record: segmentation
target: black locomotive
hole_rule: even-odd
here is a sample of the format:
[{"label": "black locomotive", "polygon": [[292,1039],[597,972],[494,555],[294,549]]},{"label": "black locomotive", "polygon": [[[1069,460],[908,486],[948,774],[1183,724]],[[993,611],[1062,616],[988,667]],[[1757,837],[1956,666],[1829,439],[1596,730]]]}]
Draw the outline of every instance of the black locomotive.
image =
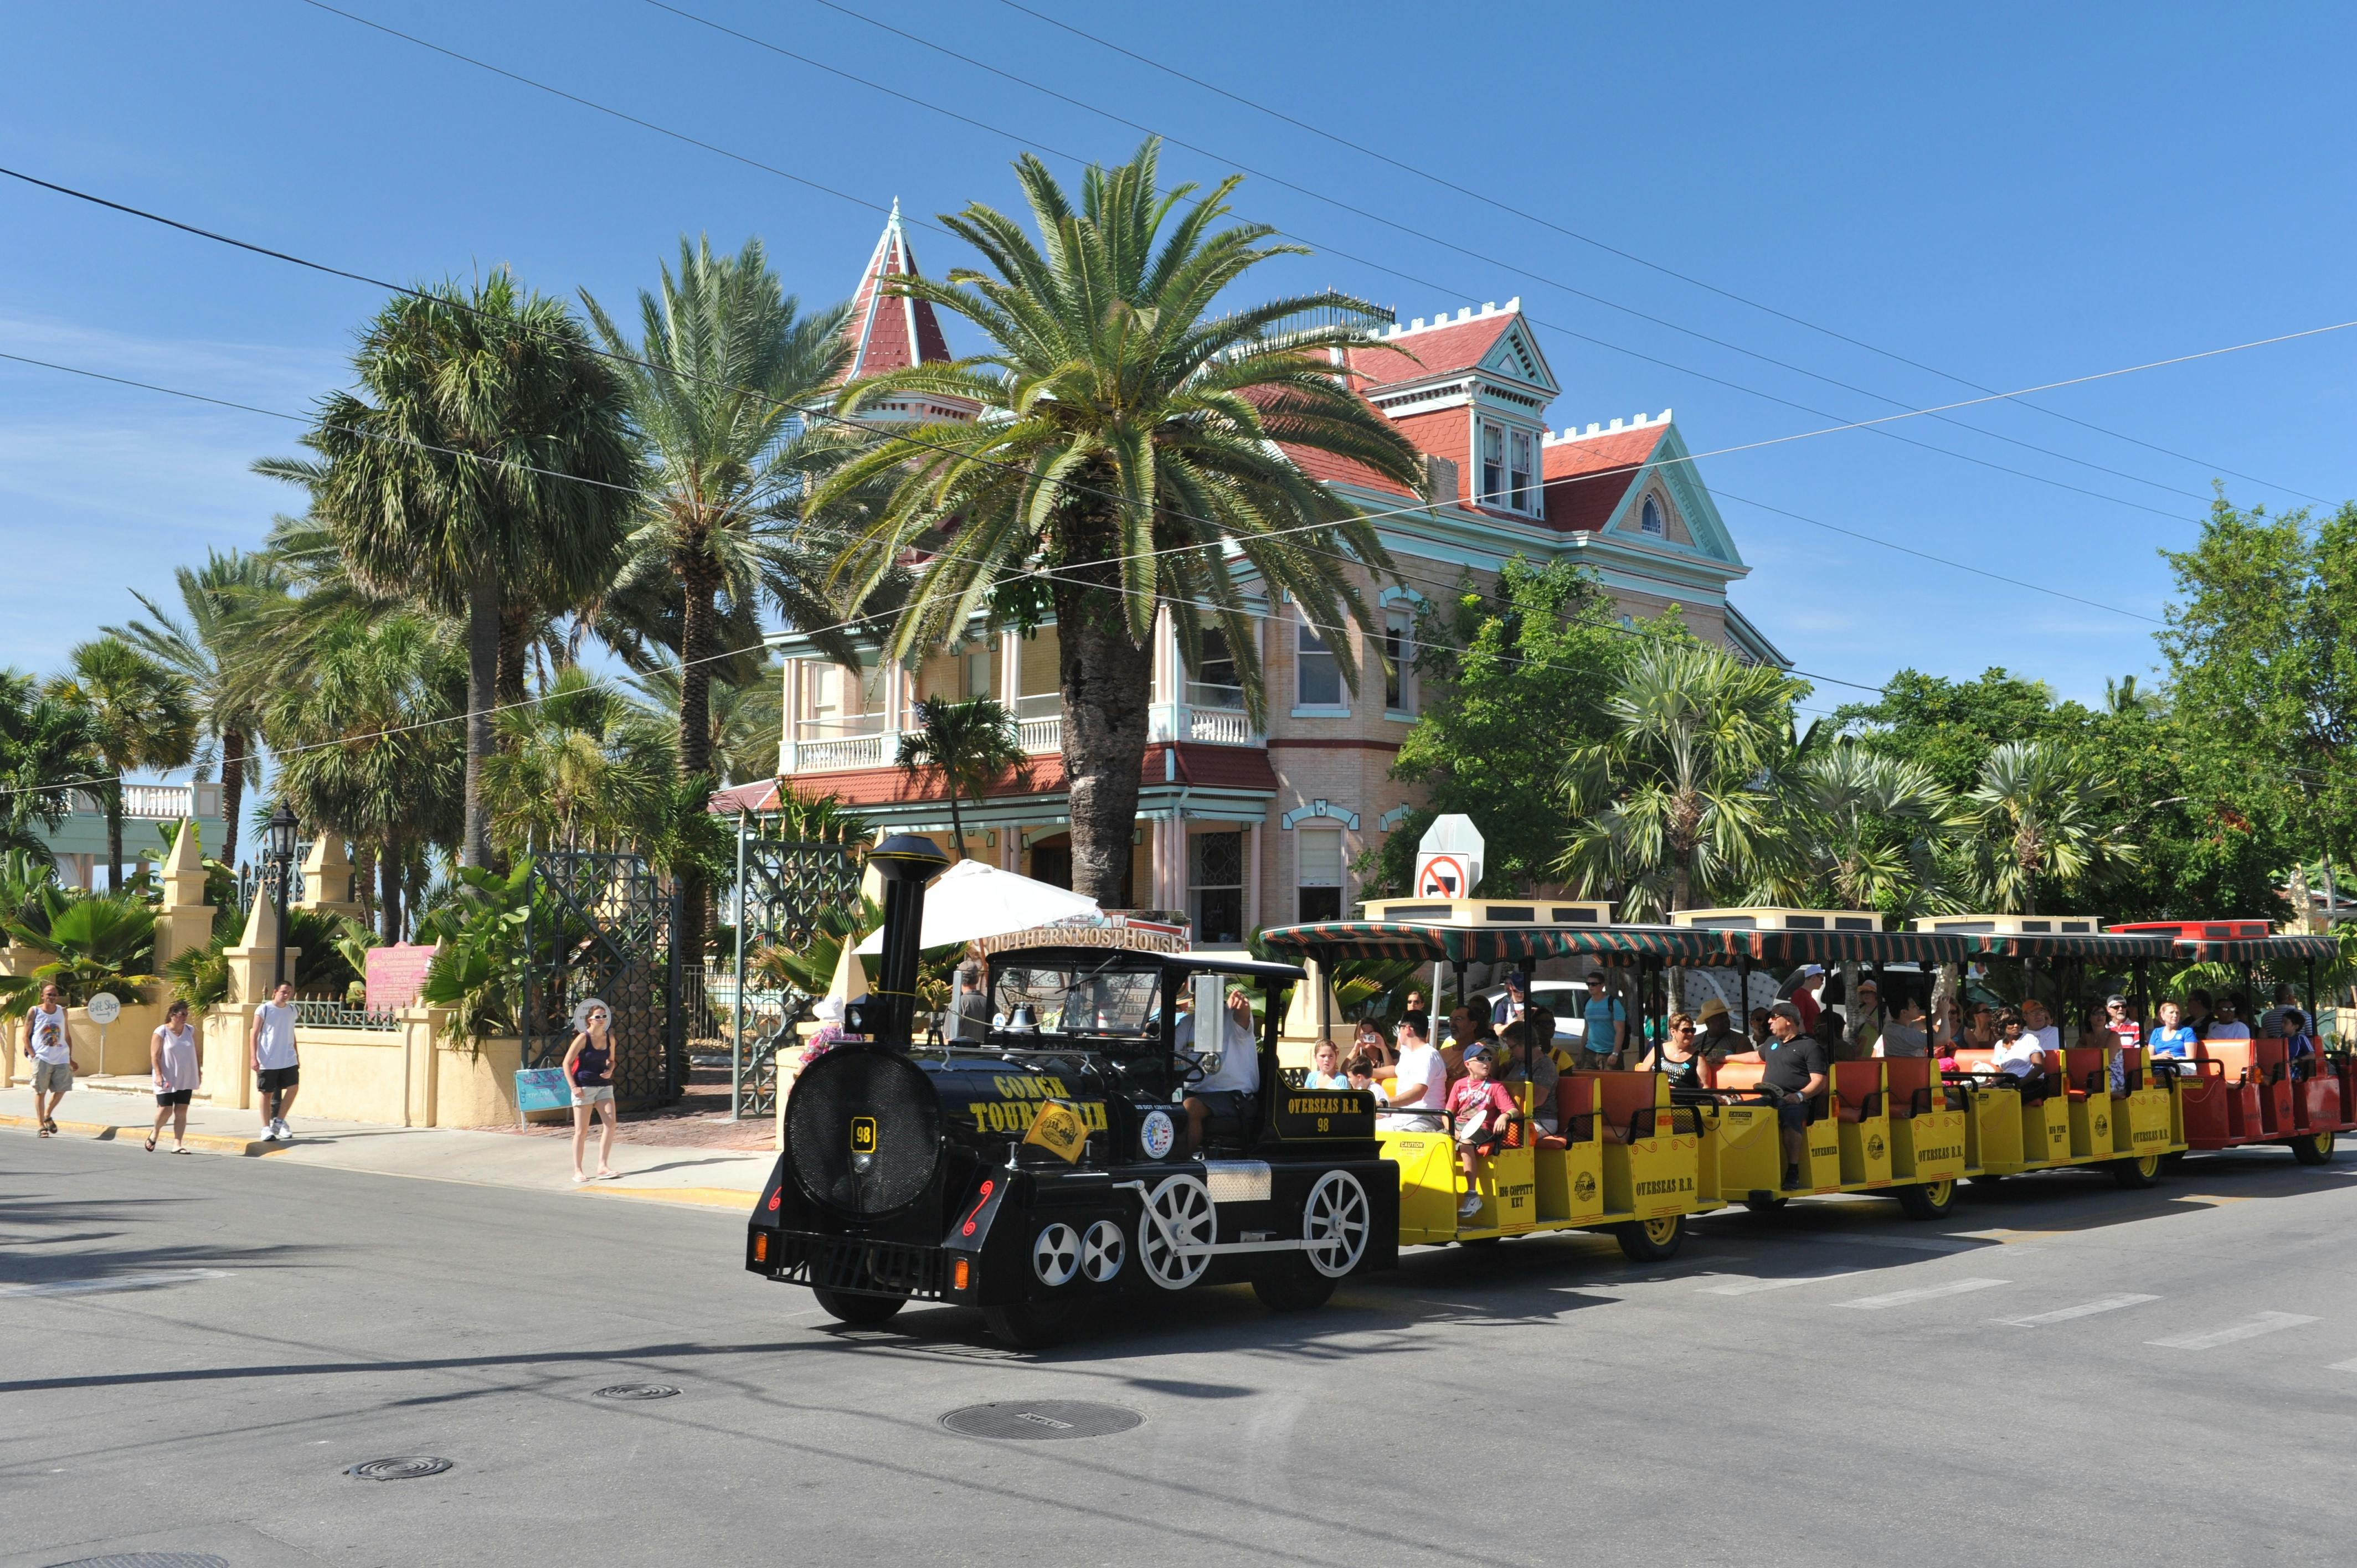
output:
[{"label": "black locomotive", "polygon": [[[1027,1348],[1053,1341],[1090,1301],[1246,1282],[1273,1309],[1320,1306],[1344,1276],[1396,1265],[1398,1168],[1380,1156],[1371,1094],[1291,1088],[1278,1071],[1275,1040],[1287,993],[1305,975],[1293,965],[1100,947],[1028,948],[996,954],[989,968],[995,1021],[983,1042],[911,1041],[924,885],[946,862],[930,840],[901,835],[880,843],[868,857],[885,879],[885,933],[877,988],[847,1022],[862,1040],[830,1049],[801,1072],[785,1108],[781,1155],[748,1225],[746,1267],[770,1279],[812,1286],[822,1307],[845,1323],[879,1323],[911,1300],[975,1305],[996,1337]],[[1221,1060],[1221,1046],[1252,1037],[1232,1024],[1222,997],[1234,985],[1260,991],[1256,1092],[1210,1093],[1209,1085],[1254,1076]],[[1188,1099],[1200,1085],[1210,1110],[1200,1149],[1190,1149]]]}]

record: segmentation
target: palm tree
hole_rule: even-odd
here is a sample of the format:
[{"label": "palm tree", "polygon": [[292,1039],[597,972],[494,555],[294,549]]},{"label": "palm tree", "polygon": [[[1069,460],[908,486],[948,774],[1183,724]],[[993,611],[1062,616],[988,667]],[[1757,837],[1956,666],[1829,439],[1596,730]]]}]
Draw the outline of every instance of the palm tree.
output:
[{"label": "palm tree", "polygon": [[72,793],[63,784],[98,783],[107,768],[98,752],[91,714],[43,691],[38,680],[13,670],[0,670],[0,789],[5,806],[0,808],[0,851],[30,853],[47,862],[50,852],[38,830],[57,831],[72,811]]},{"label": "palm tree", "polygon": [[500,714],[500,748],[485,766],[485,788],[497,843],[519,854],[559,847],[614,848],[654,835],[668,807],[675,766],[671,739],[630,702],[576,667],[561,671],[537,703]]},{"label": "palm tree", "polygon": [[563,303],[524,289],[501,267],[469,292],[449,284],[388,302],[364,332],[354,367],[364,395],[339,392],[321,400],[317,424],[302,439],[318,458],[263,460],[255,471],[306,486],[314,518],[326,526],[353,576],[372,592],[414,596],[465,621],[468,683],[461,865],[482,865],[491,852],[480,777],[492,747],[503,616],[522,602],[546,609],[587,599],[610,579],[636,495],[637,464],[627,435],[623,387]]},{"label": "palm tree", "polygon": [[56,983],[67,1005],[81,1005],[98,991],[113,991],[129,1001],[141,1001],[156,977],[147,972],[153,962],[155,912],[137,894],[72,897],[52,887],[46,895],[45,920],[10,920],[5,934],[13,944],[29,950],[44,960],[27,974],[0,978],[0,1017],[17,1018],[38,1002],[42,984]]},{"label": "palm tree", "polygon": [[1921,764],[1890,757],[1845,738],[1829,746],[1805,747],[1777,791],[1786,811],[1781,862],[1762,879],[1765,896],[1775,902],[1802,902],[1821,890],[1841,908],[1917,914],[1941,899],[1939,852],[1959,824],[1953,799]]},{"label": "palm tree", "polygon": [[2138,848],[2126,837],[2126,824],[2101,822],[2114,788],[2050,743],[2007,742],[1994,747],[1984,764],[1978,783],[1963,801],[1974,831],[1968,839],[1980,887],[2002,912],[2033,913],[2040,882],[2066,891],[2102,871],[2136,863]]},{"label": "palm tree", "polygon": [[1625,914],[1645,915],[1695,907],[1696,894],[1749,879],[1760,868],[1770,846],[1774,800],[1765,773],[1791,726],[1791,705],[1807,688],[1771,666],[1745,664],[1718,649],[1690,641],[1663,641],[1635,654],[1604,708],[1611,734],[1571,752],[1561,776],[1566,806],[1576,822],[1557,870],[1589,896],[1618,889]]},{"label": "palm tree", "polygon": [[839,406],[850,414],[904,392],[964,399],[978,418],[894,426],[827,477],[810,501],[822,513],[874,482],[891,483],[889,502],[838,567],[861,604],[914,552],[930,555],[893,627],[888,655],[899,659],[956,640],[977,617],[1004,618],[1044,585],[1058,630],[1062,755],[1070,790],[1075,887],[1105,906],[1125,902],[1151,691],[1152,627],[1167,609],[1190,664],[1200,656],[1206,617],[1226,634],[1255,717],[1264,704],[1250,616],[1230,561],[1239,555],[1270,592],[1287,594],[1328,637],[1353,688],[1358,669],[1346,623],[1372,624],[1355,573],[1336,559],[1336,546],[1370,570],[1390,565],[1372,525],[1326,485],[1303,474],[1286,448],[1336,456],[1419,491],[1426,483],[1417,450],[1351,390],[1336,350],[1379,347],[1377,311],[1340,294],[1285,297],[1214,317],[1212,302],[1257,263],[1301,248],[1267,242],[1275,231],[1252,222],[1218,228],[1241,177],[1230,177],[1174,221],[1195,188],[1157,188],[1157,144],[1150,138],[1125,165],[1087,171],[1077,210],[1043,163],[1027,154],[1016,166],[1039,234],[1037,243],[1014,220],[977,202],[942,222],[981,252],[991,271],[888,279],[893,290],[963,317],[988,343],[981,356],[892,371],[848,388]]},{"label": "palm tree", "polygon": [[195,753],[198,716],[186,684],[175,672],[118,637],[108,635],[77,646],[70,652],[70,672],[52,681],[49,693],[57,701],[87,713],[94,748],[112,776],[93,788],[106,815],[110,891],[121,890],[124,853],[123,774],[141,768],[175,768],[188,764]]},{"label": "palm tree", "polygon": [[398,943],[404,932],[404,885],[414,882],[425,844],[452,833],[464,764],[461,740],[449,720],[460,711],[466,682],[457,655],[432,620],[411,614],[375,618],[349,608],[318,627],[306,640],[302,683],[280,689],[262,716],[279,757],[275,792],[303,822],[367,846],[377,875],[376,914],[382,940]]},{"label": "palm tree", "polygon": [[934,695],[917,703],[918,727],[901,736],[896,763],[913,783],[928,773],[937,773],[947,799],[958,859],[963,858],[960,801],[962,795],[979,802],[990,784],[1011,770],[1019,777],[1028,772],[1028,757],[1020,742],[1016,719],[1008,709],[988,696],[956,702]]},{"label": "palm tree", "polygon": [[182,615],[169,614],[145,595],[133,590],[145,615],[124,627],[102,627],[103,633],[124,640],[181,678],[195,703],[199,729],[207,743],[199,762],[218,762],[223,790],[223,818],[231,841],[221,848],[223,859],[235,862],[235,836],[244,787],[260,781],[257,701],[250,683],[239,679],[240,666],[255,656],[259,628],[269,607],[285,599],[288,582],[267,554],[209,551],[203,567],[175,569]]},{"label": "palm tree", "polygon": [[[782,675],[774,660],[753,662],[743,680],[714,680],[708,693],[709,769],[723,783],[743,782],[773,776],[778,763],[782,725]],[[675,730],[681,707],[681,673],[676,664],[663,660],[627,682],[635,702],[651,717]]]}]

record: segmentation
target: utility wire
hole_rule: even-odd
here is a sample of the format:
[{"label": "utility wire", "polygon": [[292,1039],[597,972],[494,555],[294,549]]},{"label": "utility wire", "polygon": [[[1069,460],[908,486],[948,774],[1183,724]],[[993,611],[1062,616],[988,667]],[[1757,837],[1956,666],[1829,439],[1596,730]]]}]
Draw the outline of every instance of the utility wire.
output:
[{"label": "utility wire", "polygon": [[[1772,365],[1904,409],[1902,401],[1836,380],[1672,322],[1342,201],[1333,199],[1275,175],[1238,164],[1244,172],[1503,270]],[[924,110],[1085,166],[1082,156],[918,97],[659,0],[644,0],[655,8]],[[1839,419],[1839,414],[1653,356],[1525,313],[1535,326],[1822,418]],[[894,35],[1151,136],[1161,133],[880,21],[860,16],[827,0],[813,0]],[[1877,430],[1878,435],[1947,456],[2182,521],[2199,521],[1888,431]],[[2208,499],[2206,494],[2156,481],[1935,413],[1941,422],[2065,461],[2196,499]],[[1286,238],[1422,286],[1447,291],[1446,285],[1292,231],[1275,231]],[[1232,163],[1196,145],[1165,136],[1171,144],[1209,158]],[[323,0],[304,0],[304,4],[350,16]]]},{"label": "utility wire", "polygon": [[[657,133],[663,135],[703,149],[717,153],[735,161],[774,174],[797,183],[851,202],[873,211],[883,212],[888,210],[883,204],[850,194],[807,179],[744,155],[738,154],[651,122],[542,82],[516,72],[500,68],[442,46],[325,3],[325,0],[302,0],[303,4],[352,21],[370,29],[409,42],[450,59],[471,65],[501,77],[551,94],[579,105]],[[2011,392],[2000,392],[1983,398],[1964,400],[1921,409],[1903,409],[1900,413],[1878,418],[1843,423],[1767,441],[1746,444],[1740,446],[1712,449],[1681,457],[1665,459],[1664,462],[1690,463],[1698,461],[1703,457],[1731,451],[1749,450],[1758,446],[1774,445],[1783,441],[1803,439],[1816,435],[1839,433],[1846,430],[1872,428],[1903,419],[1929,414],[1934,414],[1957,408],[1971,406],[1980,403],[2002,401],[2018,396],[2025,392],[2053,389],[2128,373],[2133,371],[2149,369],[2247,349],[2340,329],[2357,325],[2357,319],[2332,325],[2253,341],[2206,351],[2100,373],[2093,375],[2049,382]],[[1749,394],[1785,403],[1825,418],[1837,420],[1839,416],[1786,400],[1697,371],[1577,331],[1570,328],[1542,321],[1535,317],[1530,317],[1536,324],[1548,327],[1550,330],[1559,331],[1569,337],[1594,343],[1680,373],[1690,375]],[[2108,496],[2023,470],[2014,469],[1964,454],[1951,452],[1944,448],[1932,447],[1922,443],[1910,442],[1913,445],[1927,446],[1927,449],[1978,465],[2010,473],[2037,481],[2132,508],[2152,512],[2177,521],[2197,521],[2201,520],[2166,511],[2121,498]],[[1363,258],[1351,257],[1372,267],[1419,284],[1423,286],[1439,288],[1443,285],[1424,280]],[[79,196],[84,194],[49,182],[34,179],[27,176],[18,175],[16,177],[66,194]],[[955,238],[937,225],[925,222],[921,220],[909,220],[919,225],[948,238]],[[268,251],[262,247],[247,246],[263,253],[278,255],[282,253]],[[102,204],[116,207],[121,210],[137,212],[133,209],[109,202]],[[178,224],[174,226],[188,229],[190,232],[205,233],[189,226]],[[1607,471],[1633,471],[1638,465],[1631,465],[1627,469]],[[13,170],[0,169],[0,173],[16,174]],[[206,233],[204,237],[214,238],[221,237]],[[1340,255],[1349,255],[1349,252],[1336,252]],[[1059,480],[1058,483],[1069,485],[1069,481]],[[812,417],[826,417],[813,413]],[[1057,156],[1069,157],[1072,155],[1060,154]],[[136,213],[140,216],[150,216],[144,213]],[[331,271],[336,269],[321,269]],[[378,280],[364,280],[373,282]]]},{"label": "utility wire", "polygon": [[[1002,5],[1080,38],[1384,164],[1665,276],[1900,363],[1982,392],[1996,390],[1672,268],[1391,156],[1193,75],[1014,0],[999,0]],[[2331,505],[2328,499],[2235,470],[2018,398],[2025,408],[2207,469],[2271,488],[2318,504]]]}]

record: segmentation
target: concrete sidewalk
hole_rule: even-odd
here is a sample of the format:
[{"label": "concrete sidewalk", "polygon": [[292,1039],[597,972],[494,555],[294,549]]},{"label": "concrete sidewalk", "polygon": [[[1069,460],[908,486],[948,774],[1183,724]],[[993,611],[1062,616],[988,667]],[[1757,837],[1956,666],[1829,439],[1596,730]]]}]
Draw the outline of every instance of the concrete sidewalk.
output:
[{"label": "concrete sidewalk", "polygon": [[[292,1122],[294,1142],[263,1142],[258,1112],[192,1104],[187,1141],[192,1152],[331,1167],[395,1176],[646,1201],[748,1209],[775,1163],[768,1152],[615,1144],[611,1155],[618,1178],[576,1185],[572,1180],[568,1142],[499,1132],[407,1128],[304,1118],[298,1098]],[[168,1129],[152,1156],[143,1151],[155,1110],[152,1097],[80,1087],[67,1096],[56,1118],[60,1138],[113,1143],[137,1159],[169,1159],[172,1144]],[[29,1141],[38,1135],[29,1087],[0,1088],[0,1130]],[[597,1150],[594,1129],[584,1160],[594,1170]]]}]

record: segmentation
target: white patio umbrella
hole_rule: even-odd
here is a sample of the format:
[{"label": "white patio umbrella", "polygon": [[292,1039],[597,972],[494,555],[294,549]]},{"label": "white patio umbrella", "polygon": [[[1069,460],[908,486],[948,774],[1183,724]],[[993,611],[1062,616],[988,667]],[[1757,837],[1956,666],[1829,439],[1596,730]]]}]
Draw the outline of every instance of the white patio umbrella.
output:
[{"label": "white patio umbrella", "polygon": [[[1095,923],[1103,918],[1096,904],[1084,896],[1009,872],[974,859],[955,864],[935,879],[927,891],[920,944],[927,950],[1058,923]],[[858,953],[880,953],[883,934],[879,928],[857,945]]]}]

